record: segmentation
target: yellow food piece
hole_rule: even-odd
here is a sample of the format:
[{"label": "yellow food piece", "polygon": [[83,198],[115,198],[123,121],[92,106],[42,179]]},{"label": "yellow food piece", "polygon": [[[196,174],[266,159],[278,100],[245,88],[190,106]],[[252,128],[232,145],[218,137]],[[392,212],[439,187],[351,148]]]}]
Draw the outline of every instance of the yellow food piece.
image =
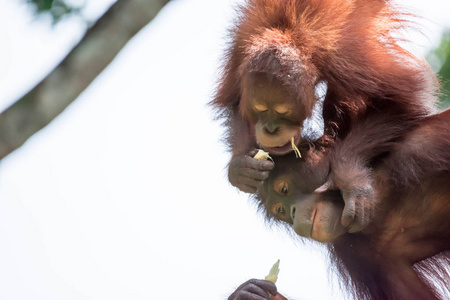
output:
[{"label": "yellow food piece", "polygon": [[265,277],[265,280],[272,281],[270,282],[276,283],[278,277],[279,269],[279,265],[280,261],[279,258],[275,264],[274,264],[270,270],[269,274]]},{"label": "yellow food piece", "polygon": [[263,160],[272,159],[269,155],[269,153],[264,151],[265,150],[259,149],[255,156],[253,157],[256,159]]},{"label": "yellow food piece", "polygon": [[294,137],[292,137],[291,140],[291,144],[293,149],[295,153],[297,158],[301,158],[302,157],[300,152],[296,145],[295,145],[294,141]]}]

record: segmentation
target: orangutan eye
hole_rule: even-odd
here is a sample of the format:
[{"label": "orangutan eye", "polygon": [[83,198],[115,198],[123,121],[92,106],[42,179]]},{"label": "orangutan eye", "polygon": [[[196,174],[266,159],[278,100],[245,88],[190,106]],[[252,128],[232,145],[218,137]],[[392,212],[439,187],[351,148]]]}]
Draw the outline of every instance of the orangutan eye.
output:
[{"label": "orangutan eye", "polygon": [[275,181],[274,188],[277,192],[278,193],[284,196],[288,194],[289,190],[288,182],[285,180],[280,180],[276,182]]},{"label": "orangutan eye", "polygon": [[259,112],[264,112],[268,111],[268,110],[267,106],[263,105],[264,104],[255,103],[254,105],[254,109]]},{"label": "orangutan eye", "polygon": [[273,208],[272,213],[273,211],[274,215],[280,217],[285,215],[286,213],[286,208],[280,203],[276,204]]},{"label": "orangutan eye", "polygon": [[288,193],[288,189],[286,184],[284,184],[281,189],[281,193],[286,194]]},{"label": "orangutan eye", "polygon": [[274,109],[277,113],[281,115],[285,115],[291,112],[291,106],[288,104],[280,104],[275,106]]}]

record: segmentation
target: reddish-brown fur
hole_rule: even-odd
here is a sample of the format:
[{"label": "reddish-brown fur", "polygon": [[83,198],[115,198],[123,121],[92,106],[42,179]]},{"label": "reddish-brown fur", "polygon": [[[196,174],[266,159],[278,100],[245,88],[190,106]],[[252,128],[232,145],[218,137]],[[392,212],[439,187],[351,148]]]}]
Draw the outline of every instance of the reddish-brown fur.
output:
[{"label": "reddish-brown fur", "polygon": [[[353,283],[353,292],[356,299],[437,299],[436,296],[445,297],[450,295],[450,223],[448,222],[450,214],[450,150],[450,109],[442,113],[421,120],[413,130],[409,132],[401,143],[397,143],[388,155],[374,167],[375,179],[374,188],[379,191],[379,203],[374,222],[360,233],[343,235],[328,245],[338,271],[348,282]],[[342,143],[343,148],[356,146],[354,137],[360,134],[360,129],[357,125]],[[377,130],[373,127],[363,130],[369,135]],[[380,122],[375,122],[376,126],[381,126]]]},{"label": "reddish-brown fur", "polygon": [[[370,173],[370,167],[384,161],[386,155],[395,150],[399,153],[407,150],[400,147],[403,137],[427,116],[434,112],[436,81],[428,67],[399,46],[394,34],[408,24],[404,19],[409,15],[399,13],[388,0],[249,0],[246,6],[241,8],[237,23],[231,33],[232,41],[226,55],[223,75],[215,98],[212,102],[228,129],[227,140],[233,154],[230,164],[230,173],[234,163],[258,146],[255,139],[253,124],[249,117],[248,102],[244,92],[248,89],[247,75],[251,73],[265,73],[275,77],[293,97],[286,100],[293,102],[305,117],[310,114],[315,100],[310,95],[310,89],[319,81],[327,82],[328,89],[324,104],[325,136],[313,145],[317,149],[332,147],[330,158],[333,183],[344,181],[343,185],[353,182],[357,185],[373,184],[376,189],[376,198],[373,202],[365,201],[364,205],[376,207],[378,199],[386,199],[384,185],[377,185],[378,175]],[[374,243],[384,239],[389,240],[389,235],[381,230],[378,238],[360,233],[343,235],[347,242],[333,244],[332,254],[342,277],[349,276],[353,281],[355,294],[359,297],[370,296],[374,299],[396,298],[391,290],[398,287],[395,282],[405,283],[411,275],[405,266],[389,259],[377,261],[381,268],[375,263],[365,268],[358,263],[370,262],[363,252]],[[396,174],[387,177],[407,189],[413,179],[423,179],[423,168],[414,162],[407,167],[389,169]],[[364,120],[381,120],[380,127],[367,137],[364,131],[347,138],[349,131]],[[386,225],[395,228],[395,219],[386,218],[370,223],[369,228]],[[450,161],[437,150],[433,150],[437,157],[435,163],[442,165]],[[408,210],[406,204],[405,211],[411,211],[403,220],[411,220],[418,216],[414,209]],[[353,142],[352,147],[340,141],[348,139]],[[386,247],[380,247],[380,253],[389,252]],[[388,163],[400,163],[403,158],[399,158]],[[413,292],[418,288],[406,285]],[[429,265],[421,263],[425,270]],[[279,62],[274,68],[273,60]],[[439,199],[430,202],[442,203]],[[349,243],[355,246],[349,249]],[[368,292],[373,287],[374,293]],[[401,206],[398,211],[404,212]]]},{"label": "reddish-brown fur", "polygon": [[[343,287],[351,292],[356,299],[425,299],[446,299],[450,294],[450,224],[448,220],[450,213],[450,150],[450,110],[424,118],[409,132],[405,136],[401,143],[395,143],[389,153],[373,164],[374,186],[378,192],[378,203],[374,221],[359,233],[347,233],[337,226],[329,232],[334,238],[326,244],[330,251],[331,262],[342,278]],[[339,215],[343,205],[342,196],[335,191],[314,192],[314,189],[325,179],[328,160],[326,154],[319,151],[311,150],[305,153],[307,160],[298,160],[292,155],[275,158],[276,167],[272,172],[258,198],[260,206],[270,220],[280,221],[295,227],[295,221],[308,222],[312,212],[321,202],[321,207],[333,208]],[[363,132],[369,136],[384,128],[385,121],[381,118],[374,120],[370,118],[353,126],[346,138],[339,144],[342,149],[361,147],[363,152],[366,145],[360,145],[357,137]],[[282,217],[274,210],[281,204],[288,210],[294,206],[305,211],[292,217],[288,215]],[[289,193],[284,194],[279,192],[277,186],[280,181],[289,186]],[[307,231],[303,236],[319,240]]]},{"label": "reddish-brown fur", "polygon": [[[245,116],[245,111],[239,111],[241,107],[246,107],[241,103],[242,79],[248,71],[267,71],[267,54],[273,52],[280,59],[281,67],[276,75],[290,88],[294,89],[301,96],[304,86],[314,84],[316,76],[326,81],[331,89],[327,98],[329,107],[325,112],[330,121],[338,122],[340,130],[344,130],[352,118],[359,116],[369,108],[380,106],[394,111],[397,105],[413,117],[420,116],[432,110],[434,101],[430,94],[434,92],[434,87],[427,67],[398,45],[392,33],[405,25],[401,15],[390,7],[389,1],[377,0],[362,1],[320,0],[316,1],[294,0],[253,0],[243,7],[237,24],[232,33],[233,40],[225,59],[226,63],[218,91],[213,103],[227,118],[238,117],[240,112]],[[299,105],[306,107],[310,111],[314,103],[302,103],[306,97],[298,97]]]}]

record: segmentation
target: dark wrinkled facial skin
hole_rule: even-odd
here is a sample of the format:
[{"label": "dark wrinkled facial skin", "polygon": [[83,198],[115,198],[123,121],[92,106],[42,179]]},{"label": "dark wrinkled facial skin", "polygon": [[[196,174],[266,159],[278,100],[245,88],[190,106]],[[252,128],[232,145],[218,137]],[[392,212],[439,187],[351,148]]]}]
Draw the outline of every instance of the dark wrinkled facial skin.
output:
[{"label": "dark wrinkled facial skin", "polygon": [[275,158],[275,166],[265,184],[264,189],[260,192],[260,196],[269,214],[278,220],[291,224],[294,230],[298,235],[316,240],[323,243],[330,242],[347,232],[341,224],[341,218],[344,206],[342,197],[339,191],[314,192],[314,191],[325,183],[329,172],[329,163],[325,153],[309,151],[306,155],[309,155],[308,159],[297,159],[293,154]]},{"label": "dark wrinkled facial skin", "polygon": [[302,141],[302,126],[303,122],[308,116],[303,109],[299,108],[293,100],[295,96],[291,94],[281,82],[274,77],[263,74],[253,74],[248,76],[246,84],[247,88],[244,92],[246,101],[246,106],[245,108],[254,127],[256,141],[264,150],[274,155],[283,155],[292,151],[291,141],[294,137],[294,144],[299,145]]},{"label": "dark wrinkled facial skin", "polygon": [[344,206],[344,203],[339,191],[325,191],[327,192],[310,194],[303,198],[301,197],[297,198],[295,197],[291,208],[293,221],[293,228],[296,233],[301,236],[314,239],[315,240],[324,243],[331,242],[348,231],[341,225],[341,217]]}]

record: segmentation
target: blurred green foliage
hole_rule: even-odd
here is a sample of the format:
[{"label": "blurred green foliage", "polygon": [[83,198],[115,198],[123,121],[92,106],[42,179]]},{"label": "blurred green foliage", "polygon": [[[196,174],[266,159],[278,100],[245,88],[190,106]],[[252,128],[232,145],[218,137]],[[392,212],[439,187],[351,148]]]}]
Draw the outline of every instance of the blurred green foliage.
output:
[{"label": "blurred green foliage", "polygon": [[430,52],[427,56],[427,59],[430,64],[435,72],[437,73],[441,83],[440,108],[446,108],[450,107],[450,29],[443,33],[440,45],[435,49]]},{"label": "blurred green foliage", "polygon": [[36,14],[48,14],[52,17],[54,24],[61,20],[65,16],[73,14],[79,13],[81,7],[75,7],[70,1],[60,0],[25,0],[29,3],[35,8]]}]

